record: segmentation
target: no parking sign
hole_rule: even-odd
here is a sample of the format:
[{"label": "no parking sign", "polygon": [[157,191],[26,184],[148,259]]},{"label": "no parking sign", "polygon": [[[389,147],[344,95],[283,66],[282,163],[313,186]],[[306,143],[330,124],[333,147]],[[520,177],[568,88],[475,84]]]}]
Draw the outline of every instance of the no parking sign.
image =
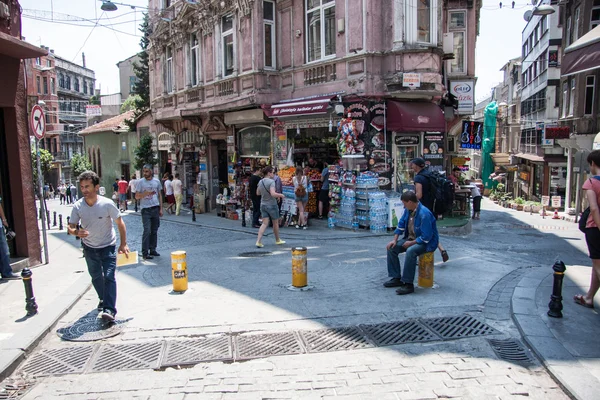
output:
[{"label": "no parking sign", "polygon": [[34,105],[31,111],[30,120],[30,125],[33,132],[36,138],[40,140],[44,138],[46,131],[44,111],[39,105]]}]

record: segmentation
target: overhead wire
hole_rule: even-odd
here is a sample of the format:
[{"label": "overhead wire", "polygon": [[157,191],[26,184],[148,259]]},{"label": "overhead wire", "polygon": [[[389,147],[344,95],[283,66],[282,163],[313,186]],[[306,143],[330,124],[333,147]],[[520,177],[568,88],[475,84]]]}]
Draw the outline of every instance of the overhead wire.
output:
[{"label": "overhead wire", "polygon": [[88,40],[91,36],[93,32],[98,24],[100,20],[100,19],[105,12],[104,11],[101,15],[101,16],[97,21],[95,26],[93,27],[82,45],[76,53],[72,61],[73,63],[81,51],[84,47]]}]

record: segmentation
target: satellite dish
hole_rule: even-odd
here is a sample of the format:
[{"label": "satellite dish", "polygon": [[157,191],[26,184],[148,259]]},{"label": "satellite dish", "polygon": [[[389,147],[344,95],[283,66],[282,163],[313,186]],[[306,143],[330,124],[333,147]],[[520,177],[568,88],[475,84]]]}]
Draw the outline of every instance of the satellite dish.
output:
[{"label": "satellite dish", "polygon": [[531,10],[527,10],[524,14],[523,17],[525,21],[529,22],[531,18],[533,13],[532,12]]}]

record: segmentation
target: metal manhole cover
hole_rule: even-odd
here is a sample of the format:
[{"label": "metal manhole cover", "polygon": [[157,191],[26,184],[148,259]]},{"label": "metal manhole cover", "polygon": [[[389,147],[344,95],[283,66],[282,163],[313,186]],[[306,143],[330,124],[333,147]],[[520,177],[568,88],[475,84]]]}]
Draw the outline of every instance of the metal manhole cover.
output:
[{"label": "metal manhole cover", "polygon": [[453,339],[467,337],[480,336],[500,333],[493,328],[469,315],[463,315],[459,316],[425,319],[419,320],[426,326],[443,339]]},{"label": "metal manhole cover", "polygon": [[239,254],[238,257],[249,258],[263,257],[267,256],[272,255],[272,252],[266,251],[255,251],[251,252],[244,252]]},{"label": "metal manhole cover", "polygon": [[98,311],[94,310],[83,316],[76,321],[71,325],[58,329],[56,332],[61,339],[69,341],[82,342],[98,341],[107,338],[113,337],[121,333],[123,329],[123,325],[130,320],[118,320],[110,324],[106,324],[102,319],[98,318]]},{"label": "metal manhole cover", "polygon": [[533,362],[532,358],[528,354],[528,352],[524,349],[519,341],[515,339],[504,339],[500,340],[492,339],[487,339],[492,348],[499,358],[504,360],[516,362],[532,363]]},{"label": "metal manhole cover", "polygon": [[372,325],[361,325],[361,328],[374,340],[377,345],[382,346],[394,345],[403,343],[428,341],[437,340],[438,338],[416,320],[407,320],[405,321]]},{"label": "metal manhole cover", "polygon": [[94,358],[90,371],[97,372],[127,370],[144,369],[154,369],[158,368],[164,342],[160,342],[154,342],[140,343],[121,345],[106,345],[101,347]]},{"label": "metal manhole cover", "polygon": [[163,359],[161,363],[161,367],[177,365],[187,365],[210,361],[223,360],[231,360],[233,357],[232,353],[231,338],[228,336],[218,336],[220,337],[202,338],[189,340],[175,341],[168,341]]},{"label": "metal manhole cover", "polygon": [[72,347],[44,350],[31,356],[20,370],[21,373],[25,373],[34,377],[43,376],[64,374],[77,373],[82,373],[95,347],[93,346],[72,346]]},{"label": "metal manhole cover", "polygon": [[300,354],[304,353],[303,349],[298,338],[294,332],[284,332],[282,333],[275,333],[248,335],[240,335],[235,338],[236,348],[236,359],[244,359],[259,358],[278,355]]},{"label": "metal manhole cover", "polygon": [[373,346],[365,337],[360,330],[355,327],[338,328],[308,331],[302,331],[300,334],[307,346],[307,350],[311,353],[345,350],[351,350],[372,347]]}]

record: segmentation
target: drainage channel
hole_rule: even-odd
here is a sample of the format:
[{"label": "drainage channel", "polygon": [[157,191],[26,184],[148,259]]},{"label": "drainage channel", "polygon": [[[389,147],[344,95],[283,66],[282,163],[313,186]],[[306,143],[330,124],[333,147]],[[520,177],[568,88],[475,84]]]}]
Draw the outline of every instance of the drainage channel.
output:
[{"label": "drainage channel", "polygon": [[34,377],[54,375],[145,369],[160,369],[172,366],[183,366],[214,361],[232,362],[274,356],[352,350],[410,343],[453,340],[465,338],[501,334],[495,329],[468,314],[450,317],[410,319],[396,322],[314,330],[256,334],[223,334],[190,339],[172,340],[126,344],[85,345],[43,350],[32,355],[18,371]]}]

